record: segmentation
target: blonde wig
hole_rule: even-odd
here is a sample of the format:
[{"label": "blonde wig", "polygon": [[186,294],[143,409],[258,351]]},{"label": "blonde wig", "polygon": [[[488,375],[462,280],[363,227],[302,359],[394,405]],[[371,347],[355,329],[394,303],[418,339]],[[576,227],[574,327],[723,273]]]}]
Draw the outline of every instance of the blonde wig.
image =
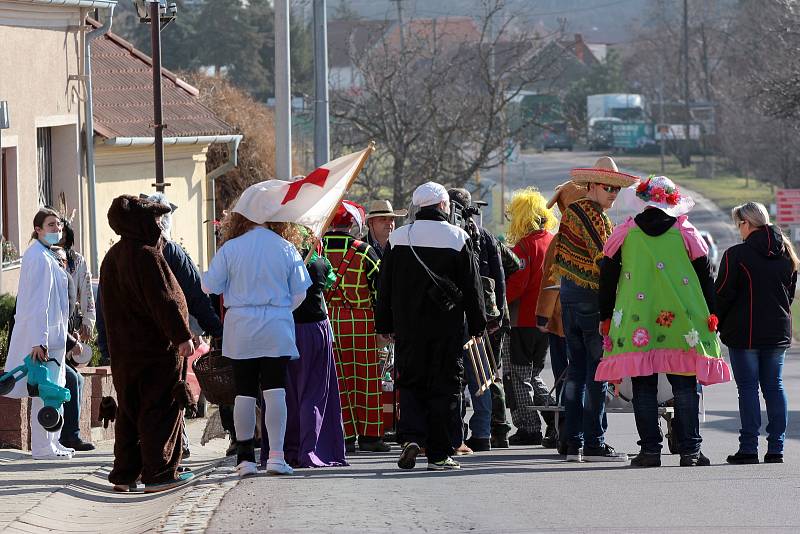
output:
[{"label": "blonde wig", "polygon": [[516,191],[506,209],[506,213],[510,221],[507,236],[509,242],[513,245],[532,232],[540,230],[553,230],[556,225],[556,218],[552,210],[547,207],[547,200],[534,188],[530,187],[525,189]]}]

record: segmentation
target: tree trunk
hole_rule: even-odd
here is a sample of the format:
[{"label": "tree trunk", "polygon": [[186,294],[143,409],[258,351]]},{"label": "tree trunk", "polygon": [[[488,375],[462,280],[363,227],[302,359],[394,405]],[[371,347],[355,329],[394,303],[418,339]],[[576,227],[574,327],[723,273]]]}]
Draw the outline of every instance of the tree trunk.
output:
[{"label": "tree trunk", "polygon": [[395,157],[393,167],[393,206],[406,206],[404,172],[405,160],[402,158]]}]

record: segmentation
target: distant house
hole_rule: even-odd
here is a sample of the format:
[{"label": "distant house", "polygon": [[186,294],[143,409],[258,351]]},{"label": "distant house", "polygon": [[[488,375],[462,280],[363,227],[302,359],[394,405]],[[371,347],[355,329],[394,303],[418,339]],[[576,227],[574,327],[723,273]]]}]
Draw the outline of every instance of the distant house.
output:
[{"label": "distant house", "polygon": [[[151,59],[119,36],[110,32],[93,44],[92,53],[94,108],[95,154],[97,182],[98,229],[99,250],[102,256],[117,237],[107,224],[105,213],[113,198],[123,193],[136,194],[153,194],[155,179]],[[165,125],[165,181],[170,184],[164,192],[177,207],[172,219],[172,237],[183,245],[195,262],[202,267],[207,266],[210,256],[209,242],[214,229],[210,223],[215,218],[209,201],[213,196],[206,174],[206,153],[212,143],[237,143],[241,138],[233,127],[223,121],[198,101],[198,90],[163,68],[163,111]]]}]

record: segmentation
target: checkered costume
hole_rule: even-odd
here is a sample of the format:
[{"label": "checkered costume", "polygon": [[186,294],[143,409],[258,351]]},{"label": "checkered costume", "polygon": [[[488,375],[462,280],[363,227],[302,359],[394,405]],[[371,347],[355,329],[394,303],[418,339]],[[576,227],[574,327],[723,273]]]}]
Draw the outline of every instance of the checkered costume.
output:
[{"label": "checkered costume", "polygon": [[380,262],[374,250],[369,245],[341,232],[331,232],[324,236],[324,252],[337,276],[336,284],[325,294],[334,335],[334,352],[336,360],[345,435],[346,440],[358,436],[379,438],[383,436],[382,409],[382,386],[373,312]]}]

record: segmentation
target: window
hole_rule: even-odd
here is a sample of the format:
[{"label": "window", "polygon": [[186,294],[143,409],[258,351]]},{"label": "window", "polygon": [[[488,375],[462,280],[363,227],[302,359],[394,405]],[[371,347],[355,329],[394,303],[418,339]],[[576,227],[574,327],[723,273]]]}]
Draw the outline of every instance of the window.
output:
[{"label": "window", "polygon": [[13,262],[19,258],[19,236],[17,194],[17,152],[16,147],[7,147],[0,150],[0,205],[0,221],[2,221],[2,262],[5,265]]},{"label": "window", "polygon": [[51,128],[47,127],[37,128],[37,152],[38,170],[39,206],[53,206],[53,179],[52,156],[52,133]]}]

